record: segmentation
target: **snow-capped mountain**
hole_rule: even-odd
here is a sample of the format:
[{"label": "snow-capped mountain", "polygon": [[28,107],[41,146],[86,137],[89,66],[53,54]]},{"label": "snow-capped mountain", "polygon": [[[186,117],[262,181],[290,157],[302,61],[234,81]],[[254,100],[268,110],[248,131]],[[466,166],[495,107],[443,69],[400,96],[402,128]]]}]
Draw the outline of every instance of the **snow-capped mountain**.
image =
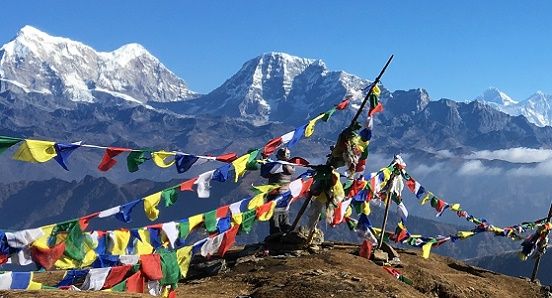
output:
[{"label": "snow-capped mountain", "polygon": [[155,57],[139,44],[127,44],[111,52],[99,52],[84,44],[65,38],[51,36],[31,26],[24,26],[17,34],[15,38],[0,48],[0,91],[17,89],[29,93],[37,93],[72,102],[95,102],[99,97],[107,95],[138,103],[180,101],[190,99],[197,96],[195,92],[189,90],[184,82],[168,69]]},{"label": "snow-capped mountain", "polygon": [[525,100],[518,102],[514,100],[503,92],[495,88],[489,88],[480,96],[475,99],[476,100],[487,103],[499,110],[513,116],[523,115],[530,122],[540,127],[547,126],[552,126],[552,95],[547,95],[540,91],[538,91]]},{"label": "snow-capped mountain", "polygon": [[502,106],[509,106],[517,104],[518,102],[514,100],[509,96],[505,93],[496,88],[492,87],[491,87],[484,91],[482,95],[478,96],[475,100],[484,101],[484,102],[493,103]]},{"label": "snow-capped mountain", "polygon": [[218,88],[204,96],[194,100],[195,108],[197,112],[213,115],[239,117],[261,121],[285,121],[291,119],[306,119],[328,108],[347,95],[353,95],[353,104],[357,103],[363,98],[362,89],[368,85],[369,81],[342,71],[330,71],[322,60],[309,59],[293,56],[285,53],[271,52],[259,56],[246,62],[240,70]]}]

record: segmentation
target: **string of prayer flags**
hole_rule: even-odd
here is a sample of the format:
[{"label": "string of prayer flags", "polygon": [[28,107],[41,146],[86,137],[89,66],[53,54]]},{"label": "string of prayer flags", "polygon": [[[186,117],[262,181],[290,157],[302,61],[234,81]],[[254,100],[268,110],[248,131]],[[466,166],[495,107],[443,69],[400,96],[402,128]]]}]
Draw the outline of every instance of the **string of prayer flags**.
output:
[{"label": "string of prayer flags", "polygon": [[383,269],[400,281],[404,283],[409,285],[413,285],[413,281],[404,276],[401,272],[396,269],[392,267],[387,266],[383,266]]}]

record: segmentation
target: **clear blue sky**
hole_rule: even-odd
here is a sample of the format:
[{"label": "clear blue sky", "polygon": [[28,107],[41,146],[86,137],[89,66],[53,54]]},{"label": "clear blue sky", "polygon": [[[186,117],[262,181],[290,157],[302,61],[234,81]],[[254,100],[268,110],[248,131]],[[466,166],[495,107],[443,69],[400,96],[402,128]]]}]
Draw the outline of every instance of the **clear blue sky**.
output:
[{"label": "clear blue sky", "polygon": [[426,88],[434,100],[443,97],[461,100],[474,98],[489,86],[495,86],[517,99],[524,99],[537,90],[552,94],[552,1],[345,1],[141,1],[70,1],[18,0],[2,2],[0,17],[0,45],[9,41],[24,24],[32,25],[53,35],[63,36],[86,43],[99,50],[110,51],[126,43],[135,42],[142,44],[173,71],[186,81],[191,89],[200,92],[207,92],[218,86],[238,70],[245,61],[265,52],[280,51],[303,57],[323,59],[331,70],[343,70],[367,78],[373,78],[390,54],[394,53],[396,57],[383,82],[390,89]]}]

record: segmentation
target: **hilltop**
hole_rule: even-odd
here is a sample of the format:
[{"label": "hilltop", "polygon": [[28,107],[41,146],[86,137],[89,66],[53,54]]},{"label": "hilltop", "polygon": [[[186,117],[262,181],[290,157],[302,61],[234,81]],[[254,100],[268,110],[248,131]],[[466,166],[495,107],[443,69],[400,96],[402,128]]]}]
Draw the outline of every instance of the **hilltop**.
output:
[{"label": "hilltop", "polygon": [[[193,279],[180,284],[177,290],[177,297],[429,297],[545,297],[550,294],[538,285],[521,278],[512,277],[468,265],[463,262],[434,254],[428,259],[422,259],[419,251],[407,250],[399,250],[403,268],[398,268],[405,276],[413,281],[413,285],[408,285],[396,279],[375,263],[354,254],[356,247],[349,245],[337,245],[332,249],[324,250],[318,254],[302,254],[298,256],[271,256],[267,257],[247,256],[226,262],[228,268],[215,276]],[[5,292],[0,292],[1,297],[110,297],[107,292],[50,292],[46,291],[36,292]],[[45,283],[57,279],[56,272],[36,273],[36,279]],[[118,293],[117,297],[147,297],[145,295]],[[227,258],[232,259],[232,253]]]}]

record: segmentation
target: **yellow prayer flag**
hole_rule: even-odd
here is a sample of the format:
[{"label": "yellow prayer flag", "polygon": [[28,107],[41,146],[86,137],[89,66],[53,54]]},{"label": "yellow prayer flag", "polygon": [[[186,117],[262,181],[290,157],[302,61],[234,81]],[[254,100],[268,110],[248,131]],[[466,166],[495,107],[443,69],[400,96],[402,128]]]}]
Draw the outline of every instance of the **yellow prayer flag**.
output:
[{"label": "yellow prayer flag", "polygon": [[198,214],[188,218],[189,226],[189,231],[192,231],[195,227],[199,225],[204,221],[203,214]]},{"label": "yellow prayer flag", "polygon": [[475,235],[475,232],[471,231],[458,231],[457,234],[458,237],[462,239],[464,239],[472,236]]},{"label": "yellow prayer flag", "polygon": [[25,140],[19,147],[12,157],[13,159],[22,161],[31,162],[40,162],[40,163],[48,161],[57,155],[54,146],[55,143],[50,141],[30,140]]},{"label": "yellow prayer flag", "polygon": [[170,157],[173,157],[177,154],[173,152],[159,151],[158,152],[154,152],[151,154],[153,160],[156,165],[162,168],[167,168],[171,166],[175,163],[174,159],[167,161],[165,160]]},{"label": "yellow prayer flag", "polygon": [[141,240],[135,239],[135,241],[137,241],[135,246],[136,254],[139,255],[149,254],[153,253],[154,249],[152,245],[150,243],[150,236],[149,231],[145,228],[141,228],[137,230]]},{"label": "yellow prayer flag", "polygon": [[433,194],[431,192],[427,192],[429,193],[426,193],[420,202],[421,205],[423,205],[427,203],[430,199]]},{"label": "yellow prayer flag", "polygon": [[48,244],[49,239],[51,235],[53,228],[57,225],[54,224],[45,226],[39,228],[43,231],[43,235],[32,243],[32,246],[34,246],[41,249],[47,249],[51,247]]},{"label": "yellow prayer flag", "polygon": [[266,193],[270,192],[280,187],[279,185],[270,184],[266,185],[252,186],[252,188],[257,194]]},{"label": "yellow prayer flag", "polygon": [[114,230],[116,231],[111,231],[109,235],[110,243],[109,241],[110,246],[109,246],[108,250],[111,254],[112,255],[125,255],[127,254],[126,249],[128,245],[130,238],[130,231],[126,230]]},{"label": "yellow prayer flag", "polygon": [[376,84],[373,89],[373,94],[379,97],[381,93],[381,91],[377,84]]},{"label": "yellow prayer flag", "polygon": [[176,253],[178,264],[180,271],[180,275],[183,279],[184,278],[188,275],[187,274],[192,256],[192,246],[186,246],[177,250]]},{"label": "yellow prayer flag", "polygon": [[242,213],[238,213],[236,214],[232,214],[232,220],[235,224],[240,225],[241,225],[241,224],[243,220],[243,218]]},{"label": "yellow prayer flag", "polygon": [[249,160],[250,154],[245,154],[232,162],[232,166],[234,167],[235,175],[235,182],[238,182],[239,177],[240,177],[245,173],[248,160]]},{"label": "yellow prayer flag", "polygon": [[78,261],[72,259],[64,255],[62,255],[54,264],[55,268],[58,269],[66,270],[70,269],[79,268],[79,264]]},{"label": "yellow prayer flag", "polygon": [[352,209],[350,205],[349,205],[346,210],[344,216],[344,218],[350,217],[352,214]]},{"label": "yellow prayer flag", "polygon": [[366,215],[370,215],[371,211],[370,205],[369,202],[364,201],[361,206],[361,213]]},{"label": "yellow prayer flag", "polygon": [[86,253],[81,263],[81,267],[87,267],[91,266],[93,262],[97,259],[97,255],[95,251],[93,249],[89,249]]},{"label": "yellow prayer flag", "polygon": [[159,210],[157,207],[160,201],[162,192],[159,192],[148,196],[144,198],[144,209],[145,213],[149,220],[153,221],[157,219],[159,215]]},{"label": "yellow prayer flag", "polygon": [[34,275],[32,271],[31,273],[30,280],[28,285],[26,289],[27,290],[40,290],[42,287],[42,283],[40,283],[33,281]]},{"label": "yellow prayer flag", "polygon": [[252,210],[257,208],[261,206],[265,203],[264,199],[266,195],[266,193],[261,193],[256,195],[249,201],[248,206],[248,210]]},{"label": "yellow prayer flag", "polygon": [[324,117],[324,114],[320,114],[320,115],[309,121],[308,125],[306,126],[304,135],[308,138],[309,137],[314,133],[314,128],[317,122]]},{"label": "yellow prayer flag", "polygon": [[461,209],[461,207],[459,203],[456,203],[452,205],[451,204],[450,209],[453,211],[460,211]]},{"label": "yellow prayer flag", "polygon": [[432,249],[433,242],[428,242],[422,246],[422,257],[426,259],[428,259],[430,255],[431,247]]}]

